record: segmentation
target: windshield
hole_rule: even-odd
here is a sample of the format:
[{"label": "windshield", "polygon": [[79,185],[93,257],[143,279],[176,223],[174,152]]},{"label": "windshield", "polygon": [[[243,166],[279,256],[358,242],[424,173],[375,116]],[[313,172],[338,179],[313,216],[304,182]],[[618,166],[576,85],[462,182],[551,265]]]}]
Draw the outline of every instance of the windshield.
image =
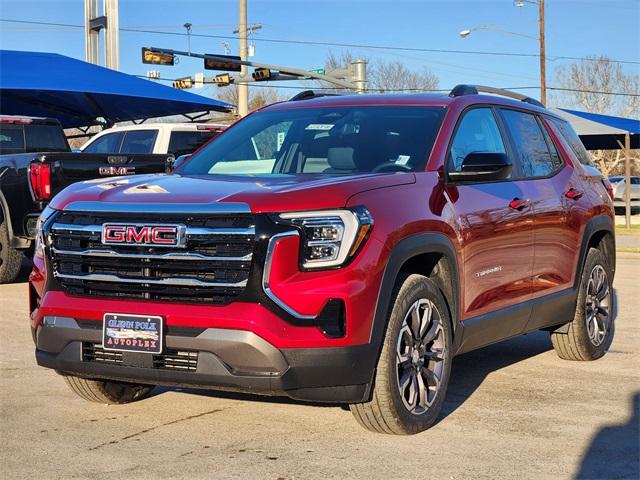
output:
[{"label": "windshield", "polygon": [[424,170],[445,111],[445,107],[399,107],[342,106],[338,107],[302,108],[259,112],[246,118],[222,134],[178,169],[179,173],[187,175],[222,174],[246,175],[297,174],[344,174]]}]

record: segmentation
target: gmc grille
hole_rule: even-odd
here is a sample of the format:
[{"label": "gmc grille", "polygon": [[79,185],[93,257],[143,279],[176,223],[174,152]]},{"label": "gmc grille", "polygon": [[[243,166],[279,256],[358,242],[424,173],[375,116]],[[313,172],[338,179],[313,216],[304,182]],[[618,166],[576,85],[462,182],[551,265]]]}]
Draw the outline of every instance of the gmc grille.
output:
[{"label": "gmc grille", "polygon": [[[87,214],[63,212],[51,227],[50,248],[54,275],[65,291],[73,295],[178,302],[225,304],[231,302],[243,292],[248,280],[255,240],[255,224],[252,214],[235,214],[231,216],[164,215],[152,218],[147,214]],[[186,225],[186,248],[159,247],[155,246],[105,245],[101,244],[102,224],[113,222],[137,224],[154,223]]]}]

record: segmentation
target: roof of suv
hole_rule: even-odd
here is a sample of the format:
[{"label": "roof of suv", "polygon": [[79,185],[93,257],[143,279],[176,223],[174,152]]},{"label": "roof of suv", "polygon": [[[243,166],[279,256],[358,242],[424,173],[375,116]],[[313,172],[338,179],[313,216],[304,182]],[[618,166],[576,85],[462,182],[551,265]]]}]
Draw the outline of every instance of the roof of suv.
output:
[{"label": "roof of suv", "polygon": [[555,117],[557,115],[548,110],[526,102],[497,95],[480,94],[453,96],[444,94],[426,93],[417,93],[413,94],[371,94],[349,95],[320,96],[308,99],[276,103],[264,108],[264,110],[273,110],[316,107],[356,105],[387,106],[447,106],[460,103],[464,105],[483,104],[491,104],[507,106],[544,113]]},{"label": "roof of suv", "polygon": [[142,124],[122,125],[112,127],[99,133],[107,132],[108,133],[122,131],[155,129],[174,130],[189,130],[225,128],[229,125],[214,123],[146,123]]}]

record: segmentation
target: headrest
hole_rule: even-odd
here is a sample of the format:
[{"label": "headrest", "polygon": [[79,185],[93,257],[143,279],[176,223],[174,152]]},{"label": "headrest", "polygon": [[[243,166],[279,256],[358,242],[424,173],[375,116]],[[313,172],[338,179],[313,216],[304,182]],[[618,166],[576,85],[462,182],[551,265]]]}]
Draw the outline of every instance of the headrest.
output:
[{"label": "headrest", "polygon": [[352,171],[357,169],[354,160],[354,147],[329,147],[327,153],[328,164],[334,169],[339,170],[347,170]]}]

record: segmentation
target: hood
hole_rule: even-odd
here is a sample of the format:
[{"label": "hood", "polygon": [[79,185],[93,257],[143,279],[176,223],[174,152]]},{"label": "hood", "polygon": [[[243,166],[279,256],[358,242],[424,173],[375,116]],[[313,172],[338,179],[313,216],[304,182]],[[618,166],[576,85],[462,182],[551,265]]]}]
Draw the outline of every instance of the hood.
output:
[{"label": "hood", "polygon": [[415,183],[415,175],[411,173],[386,173],[342,176],[310,175],[235,176],[227,175],[186,176],[175,174],[140,175],[91,180],[73,184],[54,197],[50,204],[51,208],[62,209],[71,202],[80,201],[152,203],[200,203],[204,204],[225,202],[246,203],[254,213],[321,209],[345,207],[351,196],[369,190],[411,183]]}]

